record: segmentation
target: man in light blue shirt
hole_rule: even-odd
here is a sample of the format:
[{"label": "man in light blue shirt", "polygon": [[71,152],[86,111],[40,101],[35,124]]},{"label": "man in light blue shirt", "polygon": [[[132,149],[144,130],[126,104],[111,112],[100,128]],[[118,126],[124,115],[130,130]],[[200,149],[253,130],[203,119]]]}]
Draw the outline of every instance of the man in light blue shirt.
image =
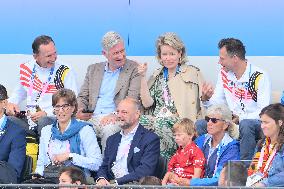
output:
[{"label": "man in light blue shirt", "polygon": [[114,113],[119,102],[127,97],[138,99],[140,95],[140,76],[137,69],[138,63],[127,59],[125,49],[124,42],[121,36],[117,32],[110,31],[105,34],[102,39],[102,54],[106,57],[107,61],[90,65],[88,68],[86,76],[78,97],[79,109],[77,114],[77,118],[87,121],[92,122],[96,130],[97,136],[100,138],[103,152],[106,145],[106,141],[109,136],[120,130],[118,126],[115,122],[116,116],[112,113]]}]

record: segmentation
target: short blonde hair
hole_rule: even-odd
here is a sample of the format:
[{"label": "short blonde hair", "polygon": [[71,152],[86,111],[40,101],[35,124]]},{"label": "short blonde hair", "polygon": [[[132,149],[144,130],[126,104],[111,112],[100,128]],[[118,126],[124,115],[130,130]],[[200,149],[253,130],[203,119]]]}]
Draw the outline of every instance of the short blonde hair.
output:
[{"label": "short blonde hair", "polygon": [[195,126],[194,127],[194,122],[191,120],[187,118],[184,118],[182,119],[176,123],[174,124],[173,129],[173,133],[175,133],[179,131],[183,131],[189,135],[194,135],[195,137],[196,133]]},{"label": "short blonde hair", "polygon": [[183,64],[187,62],[188,60],[187,58],[185,46],[182,40],[178,37],[176,33],[171,32],[167,32],[159,36],[156,42],[156,50],[158,62],[162,65],[164,64],[161,61],[161,46],[166,45],[168,45],[176,50],[180,53],[181,53],[181,57],[180,64]]},{"label": "short blonde hair", "polygon": [[217,104],[210,106],[207,111],[207,115],[209,115],[216,114],[221,116],[221,120],[222,118],[228,125],[227,131],[229,135],[233,138],[238,138],[239,134],[238,127],[233,123],[232,118],[232,112],[226,104]]},{"label": "short blonde hair", "polygon": [[107,32],[103,37],[101,43],[103,49],[108,52],[111,48],[118,44],[118,43],[123,42],[123,39],[117,32],[111,31]]}]

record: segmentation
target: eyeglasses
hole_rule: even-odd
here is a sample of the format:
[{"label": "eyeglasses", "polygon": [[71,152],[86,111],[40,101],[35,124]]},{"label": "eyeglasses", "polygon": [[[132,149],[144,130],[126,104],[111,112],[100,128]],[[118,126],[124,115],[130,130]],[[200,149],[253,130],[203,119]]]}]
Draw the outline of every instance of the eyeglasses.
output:
[{"label": "eyeglasses", "polygon": [[205,116],[205,119],[208,123],[211,119],[211,122],[215,124],[216,123],[219,121],[224,121],[226,120],[215,118],[211,118],[207,116]]},{"label": "eyeglasses", "polygon": [[62,105],[55,105],[53,108],[55,109],[53,110],[57,112],[61,109],[64,111],[70,110],[69,109],[71,105],[69,104],[64,104]]}]

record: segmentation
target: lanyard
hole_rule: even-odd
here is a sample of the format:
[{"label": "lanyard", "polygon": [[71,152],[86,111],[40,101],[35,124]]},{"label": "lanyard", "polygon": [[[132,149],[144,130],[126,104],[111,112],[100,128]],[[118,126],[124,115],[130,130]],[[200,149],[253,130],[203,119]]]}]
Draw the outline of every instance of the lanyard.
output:
[{"label": "lanyard", "polygon": [[263,159],[265,154],[264,153],[264,152],[267,147],[269,151],[269,145],[270,143],[269,140],[267,145],[266,142],[264,147],[262,147],[261,152],[257,166],[257,170],[258,170],[264,174],[265,173],[266,173],[269,168],[272,161],[273,160],[277,150],[276,149],[276,145],[273,146],[272,150],[273,150],[271,154],[269,156],[268,161],[267,159],[266,164],[263,170],[261,171],[260,169],[262,168],[264,161]]},{"label": "lanyard", "polygon": [[[43,87],[41,91],[38,94],[35,100],[36,104],[37,102],[46,92],[52,76],[54,71],[54,66],[53,66],[50,71],[48,78],[48,79],[44,84],[43,82]],[[34,87],[34,83],[36,72],[36,65],[35,63],[33,69],[30,80],[29,85],[30,86],[28,92],[28,98],[30,102],[27,103],[31,103],[32,99],[31,99],[33,87]]]},{"label": "lanyard", "polygon": [[[164,67],[163,72],[163,80],[162,84],[163,96],[166,106],[173,106],[173,101],[169,93],[169,90],[167,85],[168,77],[168,68]],[[176,73],[180,72],[179,71],[179,66],[180,68],[179,64],[176,68]]]},{"label": "lanyard", "polygon": [[[217,169],[218,162],[220,158],[221,149],[223,145],[223,144],[222,140],[217,146],[217,156],[214,168],[214,171],[213,173],[214,175]],[[209,160],[211,156],[214,152],[215,150],[213,152],[208,154],[207,162],[207,166],[209,166]],[[210,144],[212,140],[212,137],[211,140],[208,141],[209,149],[210,147],[211,149],[211,144]],[[210,153],[210,149],[209,150]]]}]

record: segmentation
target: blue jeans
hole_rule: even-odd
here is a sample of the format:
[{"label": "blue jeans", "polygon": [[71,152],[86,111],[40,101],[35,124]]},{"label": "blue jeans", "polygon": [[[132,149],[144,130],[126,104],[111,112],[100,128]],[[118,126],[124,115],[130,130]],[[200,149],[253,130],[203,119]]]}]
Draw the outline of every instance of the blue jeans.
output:
[{"label": "blue jeans", "polygon": [[[240,144],[240,156],[241,160],[252,160],[257,142],[263,137],[263,133],[261,128],[261,124],[260,120],[254,119],[245,119],[240,122],[239,126],[240,138],[239,136]],[[196,129],[199,136],[207,133],[207,122],[203,119],[201,120],[197,120],[195,124]]]},{"label": "blue jeans", "polygon": [[245,119],[241,121],[239,125],[240,137],[239,136],[240,144],[240,156],[242,160],[252,160],[252,159],[254,155],[256,145],[259,140],[263,137],[263,133],[261,127],[261,121],[256,119]]},{"label": "blue jeans", "polygon": [[195,123],[195,126],[197,133],[198,136],[200,136],[207,133],[207,121],[204,119],[199,119],[201,120],[197,120]]}]

